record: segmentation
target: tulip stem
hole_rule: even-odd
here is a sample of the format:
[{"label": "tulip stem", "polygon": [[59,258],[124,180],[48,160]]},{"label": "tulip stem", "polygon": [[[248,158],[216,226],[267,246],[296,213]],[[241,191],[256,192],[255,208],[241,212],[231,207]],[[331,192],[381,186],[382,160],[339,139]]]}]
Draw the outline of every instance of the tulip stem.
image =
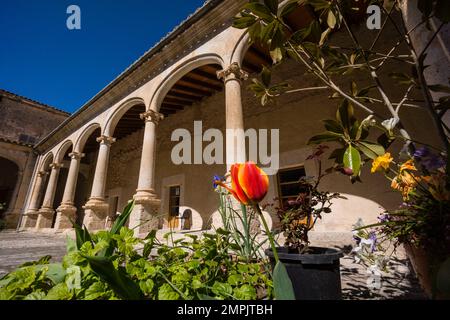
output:
[{"label": "tulip stem", "polygon": [[264,216],[258,204],[254,204],[254,207],[257,212],[260,216],[264,226],[265,230],[266,234],[267,233],[272,250],[276,263],[276,265],[279,261],[278,253],[277,253],[273,236],[268,226]]}]

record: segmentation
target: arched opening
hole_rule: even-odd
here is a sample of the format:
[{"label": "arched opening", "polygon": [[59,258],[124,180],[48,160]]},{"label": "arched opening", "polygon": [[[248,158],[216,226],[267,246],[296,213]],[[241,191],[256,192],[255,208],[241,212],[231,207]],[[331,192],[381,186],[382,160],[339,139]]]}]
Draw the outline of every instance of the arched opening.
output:
[{"label": "arched opening", "polygon": [[[61,148],[56,156],[56,163],[63,164],[59,172],[56,190],[52,207],[56,210],[62,202],[68,175],[71,159],[69,155],[73,150],[73,144],[70,142],[66,142]],[[58,214],[54,213],[51,228],[54,228],[57,215]]]},{"label": "arched opening", "polygon": [[76,216],[76,223],[81,226],[83,224],[84,214],[83,206],[89,199],[94,177],[94,176],[98,154],[99,144],[96,139],[101,136],[101,129],[99,125],[92,125],[82,134],[75,149],[80,153],[84,153],[84,157],[80,161],[80,165],[75,192],[74,205],[77,209]]},{"label": "arched opening", "polygon": [[54,157],[52,153],[48,153],[45,157],[42,162],[41,166],[39,167],[39,171],[44,173],[42,187],[37,191],[38,193],[38,199],[37,203],[38,205],[36,209],[40,209],[42,206],[47,188],[50,172],[50,166],[53,162]]},{"label": "arched opening", "polygon": [[223,90],[223,82],[217,78],[217,72],[223,68],[217,64],[208,64],[197,68],[189,72],[178,80],[167,93],[162,101],[160,108],[160,112],[166,117],[176,113],[193,104],[199,102],[203,99]]},{"label": "arched opening", "polygon": [[[191,226],[202,226],[202,218],[200,213],[209,212],[210,208],[216,204],[213,192],[207,183],[202,181],[209,181],[211,176],[219,172],[224,172],[225,168],[224,164],[213,164],[208,166],[196,165],[192,156],[191,163],[174,164],[171,157],[173,148],[178,142],[171,142],[171,133],[178,129],[184,129],[190,132],[192,137],[199,134],[194,127],[194,121],[202,121],[202,133],[209,129],[218,129],[224,132],[225,128],[225,109],[224,82],[217,77],[217,72],[223,69],[222,64],[214,63],[210,59],[200,66],[194,62],[192,69],[186,68],[184,74],[176,73],[161,86],[170,86],[162,92],[163,96],[157,97],[160,102],[159,110],[166,118],[158,128],[155,179],[155,190],[162,201],[160,214],[161,228],[183,229],[183,212],[191,212]],[[208,143],[202,143],[204,148]],[[194,155],[194,148],[190,155]]]},{"label": "arched opening", "polygon": [[16,190],[18,181],[19,168],[16,163],[0,156],[0,218],[3,218],[3,216],[7,210],[15,205],[14,192]]},{"label": "arched opening", "polygon": [[112,144],[110,151],[105,192],[105,200],[109,206],[108,214],[105,223],[105,227],[110,227],[128,201],[134,197],[138,183],[144,130],[145,121],[139,116],[147,111],[144,103],[139,100],[129,106],[127,110],[120,110],[114,115],[118,118],[110,120],[112,124],[116,123],[115,127],[110,128],[110,135],[116,139],[116,142]]}]

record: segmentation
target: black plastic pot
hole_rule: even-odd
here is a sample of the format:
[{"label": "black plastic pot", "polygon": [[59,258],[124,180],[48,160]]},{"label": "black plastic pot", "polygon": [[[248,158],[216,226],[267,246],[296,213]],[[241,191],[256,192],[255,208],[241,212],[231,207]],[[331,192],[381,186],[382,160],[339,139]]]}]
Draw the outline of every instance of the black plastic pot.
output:
[{"label": "black plastic pot", "polygon": [[[310,253],[304,254],[289,252],[287,248],[277,248],[278,255],[280,260],[285,266],[293,285],[295,296],[297,300],[338,300],[342,299],[341,290],[340,261],[339,259],[343,256],[342,252],[336,249],[316,247],[310,247]],[[273,267],[275,263],[272,249],[267,249],[265,252],[270,259]]]}]

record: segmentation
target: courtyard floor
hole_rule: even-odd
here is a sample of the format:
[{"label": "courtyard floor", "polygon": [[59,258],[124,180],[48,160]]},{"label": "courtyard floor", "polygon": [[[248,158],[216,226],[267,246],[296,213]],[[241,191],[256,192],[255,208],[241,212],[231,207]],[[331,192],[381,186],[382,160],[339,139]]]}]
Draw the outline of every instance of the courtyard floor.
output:
[{"label": "courtyard floor", "polygon": [[[332,236],[328,233],[326,236],[322,235],[314,235],[311,239],[312,245],[332,247],[340,248],[345,254],[341,261],[341,271],[343,299],[355,300],[366,299],[426,299],[418,284],[413,272],[411,272],[407,258],[400,249],[393,259],[390,268],[391,272],[383,275],[381,283],[381,289],[375,292],[368,289],[367,284],[368,275],[366,272],[366,268],[358,264],[354,263],[353,257],[349,255],[352,247],[346,236]],[[25,232],[3,231],[0,234],[0,277],[1,277],[23,263],[36,260],[43,256],[48,255],[53,256],[52,261],[60,261],[66,250],[66,236],[60,235]]]}]

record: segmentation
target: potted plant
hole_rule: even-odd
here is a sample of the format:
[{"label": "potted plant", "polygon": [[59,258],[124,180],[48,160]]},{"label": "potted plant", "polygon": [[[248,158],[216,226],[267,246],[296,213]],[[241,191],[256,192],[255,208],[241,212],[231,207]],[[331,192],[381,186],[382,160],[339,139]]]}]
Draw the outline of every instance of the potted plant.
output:
[{"label": "potted plant", "polygon": [[449,274],[448,262],[450,258],[450,187],[448,183],[449,179],[446,169],[447,160],[442,154],[432,151],[427,147],[423,146],[416,150],[411,158],[401,162],[395,162],[393,157],[388,153],[375,159],[372,164],[372,173],[382,171],[391,182],[391,187],[402,194],[403,202],[397,209],[384,212],[379,218],[379,223],[357,229],[368,229],[377,234],[380,241],[393,241],[396,245],[403,244],[406,252],[410,258],[413,268],[424,291],[431,298],[449,298],[450,294],[448,286]]},{"label": "potted plant", "polygon": [[[341,298],[340,258],[344,255],[341,251],[336,249],[310,246],[308,234],[314,227],[315,223],[325,214],[331,213],[332,199],[344,198],[338,194],[319,190],[319,184],[323,177],[335,170],[322,171],[321,155],[327,147],[319,146],[312,155],[306,159],[315,161],[318,172],[317,177],[307,177],[301,179],[301,191],[296,198],[287,200],[275,208],[280,222],[280,227],[285,239],[284,247],[276,247],[280,259],[285,265],[289,276],[293,284],[296,300],[336,300]],[[273,249],[267,249],[266,254],[273,260]]]},{"label": "potted plant", "polygon": [[[389,219],[378,226],[387,237],[405,245],[411,261],[419,275],[419,280],[432,279],[433,287],[450,292],[450,251],[447,244],[449,213],[448,197],[436,197],[436,189],[442,195],[448,194],[450,187],[450,162],[448,157],[450,146],[450,129],[445,120],[449,113],[450,88],[446,82],[437,82],[433,75],[441,72],[427,67],[435,63],[433,50],[450,20],[450,11],[445,9],[446,0],[392,1],[371,0],[355,1],[339,0],[331,1],[295,0],[280,4],[275,0],[266,0],[262,2],[249,1],[233,22],[234,27],[247,30],[251,41],[267,49],[270,53],[274,67],[289,59],[307,71],[307,75],[320,81],[323,86],[305,86],[293,88],[285,82],[273,83],[270,66],[263,68],[260,77],[254,79],[250,87],[264,107],[283,95],[322,90],[339,103],[335,119],[324,120],[325,132],[310,139],[310,144],[333,142],[341,145],[330,155],[344,174],[348,175],[352,183],[361,182],[361,171],[366,162],[385,164],[387,177],[392,181],[392,187],[408,196],[403,207],[388,212]],[[434,173],[423,169],[414,155],[418,148],[417,125],[404,116],[427,110],[429,117],[420,112],[420,126],[428,125],[429,138],[434,137],[433,146],[446,164]],[[380,27],[370,42],[362,37],[357,26],[366,24],[366,10],[369,5],[377,5],[382,14]],[[297,31],[295,24],[288,23],[290,14],[301,7],[309,12],[312,22]],[[388,166],[393,163],[386,151],[390,148],[392,153],[400,146],[396,141],[404,144],[395,167]],[[422,16],[422,20],[409,27],[406,22],[408,15]],[[388,48],[381,50],[377,46],[385,39],[394,40]],[[423,41],[412,38],[416,28],[418,33],[428,34]],[[366,118],[357,120],[356,109],[367,114]],[[337,33],[346,38],[345,44],[335,41]],[[381,129],[381,134],[374,141],[373,128]],[[438,28],[428,28],[431,22],[439,24]],[[387,82],[388,77],[395,82],[396,88],[392,90],[392,82]],[[432,271],[428,268],[430,259],[434,261]],[[397,73],[388,65],[398,67]],[[427,270],[419,271],[421,264]]]}]

